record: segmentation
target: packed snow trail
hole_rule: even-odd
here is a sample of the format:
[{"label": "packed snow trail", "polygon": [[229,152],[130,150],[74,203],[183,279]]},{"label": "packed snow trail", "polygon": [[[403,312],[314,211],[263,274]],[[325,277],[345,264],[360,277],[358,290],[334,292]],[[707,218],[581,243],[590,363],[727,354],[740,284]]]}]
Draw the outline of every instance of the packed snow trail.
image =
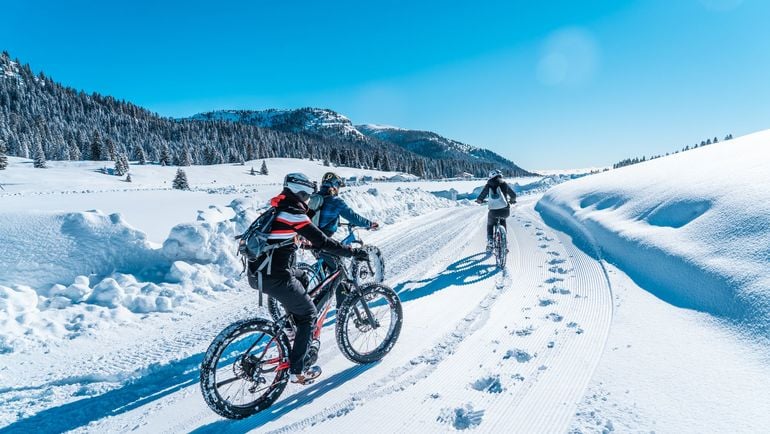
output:
[{"label": "packed snow trail", "polygon": [[[92,359],[68,362],[87,367],[83,375],[45,382],[43,374],[36,386],[43,395],[107,382],[106,392],[46,409],[8,426],[0,432],[102,431],[179,432],[289,432],[305,429],[321,432],[345,432],[365,426],[382,432],[399,430],[434,432],[475,427],[484,432],[565,432],[603,350],[611,317],[612,297],[601,265],[578,250],[563,235],[547,229],[532,208],[532,202],[524,199],[508,221],[510,249],[507,277],[496,270],[493,258],[483,253],[486,208],[466,207],[441,210],[386,227],[382,232],[364,234],[365,240],[382,248],[387,264],[387,282],[397,290],[404,304],[404,329],[393,351],[379,363],[359,367],[343,358],[334,341],[331,325],[323,334],[319,361],[325,372],[320,382],[305,388],[290,385],[272,408],[240,422],[220,419],[204,404],[198,385],[198,365],[208,343],[224,325],[253,314],[257,296],[247,289],[227,300],[177,323],[155,337],[137,337],[135,344],[121,350],[96,348]],[[14,395],[30,400],[23,390]]]}]

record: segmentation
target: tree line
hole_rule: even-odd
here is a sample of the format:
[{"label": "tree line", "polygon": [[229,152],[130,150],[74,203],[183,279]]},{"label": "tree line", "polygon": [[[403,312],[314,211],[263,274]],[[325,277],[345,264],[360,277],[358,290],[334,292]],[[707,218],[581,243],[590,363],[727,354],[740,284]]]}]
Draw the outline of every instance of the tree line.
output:
[{"label": "tree line", "polygon": [[[615,169],[639,163],[673,154],[668,151],[665,155],[661,154],[649,156],[649,158],[645,156],[624,159],[616,163],[611,166]],[[703,140],[699,143],[696,142],[693,146],[687,145],[681,149],[682,152],[717,143],[720,142],[716,136],[712,139]],[[729,134],[724,137],[724,141],[731,140],[734,135]],[[679,150],[673,152],[674,155],[681,151]]]},{"label": "tree line", "polygon": [[[42,73],[34,74],[28,64],[20,65],[18,60],[12,61],[6,51],[0,55],[0,140],[4,141],[7,155],[33,159],[36,167],[45,167],[46,160],[93,160],[114,162],[117,170],[127,170],[129,160],[140,163],[183,166],[234,163],[274,157],[309,158],[330,164],[410,173],[427,179],[451,177],[464,171],[483,177],[490,169],[499,168],[499,164],[468,159],[437,159],[418,155],[396,145],[378,140],[349,137],[328,137],[302,132],[286,132],[223,120],[196,120],[167,118],[128,102],[94,92],[90,94],[57,83]],[[510,176],[525,175],[526,171],[515,167],[502,169]]]}]

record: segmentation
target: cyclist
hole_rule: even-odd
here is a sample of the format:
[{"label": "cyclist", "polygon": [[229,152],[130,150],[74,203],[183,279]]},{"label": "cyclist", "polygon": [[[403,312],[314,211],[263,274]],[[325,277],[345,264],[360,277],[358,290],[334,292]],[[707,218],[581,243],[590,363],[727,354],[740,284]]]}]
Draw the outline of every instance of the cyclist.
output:
[{"label": "cyclist", "polygon": [[339,223],[341,217],[345,218],[351,225],[372,229],[376,229],[379,227],[378,223],[369,220],[352,210],[344,200],[339,195],[340,189],[345,186],[344,179],[332,171],[323,175],[320,191],[317,196],[311,198],[310,204],[310,208],[317,213],[312,217],[315,224],[328,236],[332,236],[337,230]]},{"label": "cyclist", "polygon": [[[267,271],[262,273],[262,287],[264,292],[278,300],[293,317],[297,328],[293,345],[289,355],[290,367],[290,382],[304,385],[309,384],[322,373],[319,366],[305,367],[305,358],[312,336],[312,328],[317,316],[317,310],[301,281],[305,278],[304,273],[294,268],[297,243],[291,243],[272,250],[272,259]],[[301,236],[311,243],[315,248],[342,256],[365,260],[369,257],[363,249],[352,249],[327,236],[313,224],[307,214],[308,210],[307,201],[316,190],[316,184],[300,173],[290,173],[285,176],[282,192],[271,200],[271,204],[278,211],[268,238],[268,243],[275,244]],[[263,261],[250,262],[249,278],[254,279],[258,270],[253,267]]]},{"label": "cyclist", "polygon": [[489,209],[487,224],[487,246],[486,248],[488,252],[492,250],[493,243],[492,239],[493,235],[493,229],[497,219],[500,219],[502,226],[507,229],[505,219],[510,216],[510,205],[516,202],[516,195],[512,188],[503,180],[503,173],[496,169],[489,172],[489,179],[476,200],[479,203],[483,203],[484,199],[489,195],[488,205]]},{"label": "cyclist", "polygon": [[[339,190],[345,186],[344,179],[333,172],[327,172],[322,178],[320,191],[310,199],[309,206],[313,213],[312,216],[313,222],[330,238],[336,233],[341,217],[345,218],[351,225],[376,230],[380,224],[369,220],[352,210],[349,206],[339,195]],[[335,272],[340,266],[338,256],[331,252],[319,252],[329,274]],[[344,297],[342,293],[347,289],[344,285],[339,285],[336,296],[338,309]]]}]

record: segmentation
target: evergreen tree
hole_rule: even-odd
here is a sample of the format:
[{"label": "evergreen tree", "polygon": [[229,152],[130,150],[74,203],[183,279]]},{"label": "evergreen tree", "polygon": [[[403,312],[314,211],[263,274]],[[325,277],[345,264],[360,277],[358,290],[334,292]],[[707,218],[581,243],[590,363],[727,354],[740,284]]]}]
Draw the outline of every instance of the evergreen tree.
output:
[{"label": "evergreen tree", "polygon": [[124,154],[118,154],[115,159],[115,167],[114,174],[117,176],[122,176],[129,171],[129,166],[128,157]]},{"label": "evergreen tree", "polygon": [[170,152],[168,146],[164,144],[161,150],[159,158],[159,164],[162,166],[167,166],[171,164],[171,157]]},{"label": "evergreen tree", "polygon": [[131,177],[130,172],[129,172],[126,177],[125,181],[129,183],[133,182]]},{"label": "evergreen tree", "polygon": [[75,140],[76,139],[70,139],[68,145],[68,151],[69,159],[72,161],[77,161],[81,160],[82,156],[82,154]]},{"label": "evergreen tree", "polygon": [[4,170],[7,168],[8,162],[8,158],[6,154],[7,150],[4,140],[0,139],[0,170]]},{"label": "evergreen tree", "polygon": [[256,172],[253,166],[252,166],[250,171],[250,175],[255,176],[256,174]]},{"label": "evergreen tree", "polygon": [[104,160],[112,160],[114,161],[117,156],[117,152],[115,143],[108,137],[105,141],[105,148],[102,154]]},{"label": "evergreen tree", "polygon": [[189,186],[186,174],[181,168],[179,168],[174,179],[171,186],[175,189],[185,190],[189,190]]},{"label": "evergreen tree", "polygon": [[184,167],[192,165],[192,156],[191,156],[189,148],[185,147],[181,154],[179,158],[179,166],[184,166]]},{"label": "evergreen tree", "polygon": [[94,128],[91,144],[90,154],[89,156],[91,161],[97,161],[102,160],[102,145],[100,133]]},{"label": "evergreen tree", "polygon": [[324,166],[328,167],[330,166],[330,162],[329,162],[328,158],[324,158],[323,163]]},{"label": "evergreen tree", "polygon": [[35,148],[33,166],[36,168],[46,168],[46,158],[41,142],[38,141]]},{"label": "evergreen tree", "polygon": [[260,171],[260,174],[263,175],[268,175],[268,170],[265,159],[264,161],[263,159],[262,164]]},{"label": "evergreen tree", "polygon": [[713,139],[712,143],[718,143],[718,138],[715,136]]},{"label": "evergreen tree", "polygon": [[146,158],[146,154],[143,147],[139,144],[137,144],[136,147],[135,152],[135,156],[137,160],[139,165],[145,165],[147,161]]}]

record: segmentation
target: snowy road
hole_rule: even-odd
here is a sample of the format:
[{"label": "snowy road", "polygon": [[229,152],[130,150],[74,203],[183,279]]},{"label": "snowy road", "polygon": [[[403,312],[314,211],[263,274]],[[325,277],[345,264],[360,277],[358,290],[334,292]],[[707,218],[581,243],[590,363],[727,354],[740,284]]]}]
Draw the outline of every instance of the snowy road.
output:
[{"label": "snowy road", "polygon": [[[338,351],[331,332],[325,330],[319,362],[324,368],[323,380],[305,389],[290,385],[271,409],[242,421],[222,420],[205,406],[197,384],[198,366],[208,343],[222,327],[253,312],[257,296],[247,288],[169,325],[154,334],[134,329],[113,338],[121,346],[109,345],[109,339],[94,340],[89,350],[71,354],[57,347],[60,366],[41,367],[39,377],[25,390],[0,390],[0,400],[6,407],[39,406],[39,412],[4,428],[0,432],[42,432],[68,430],[96,432],[289,432],[310,428],[315,432],[348,432],[368,425],[381,431],[436,432],[474,427],[486,432],[566,432],[603,352],[612,318],[612,294],[602,265],[575,248],[567,237],[548,228],[533,210],[534,199],[524,199],[509,220],[510,257],[506,277],[494,268],[494,259],[482,253],[486,210],[480,207],[463,207],[440,210],[392,225],[378,233],[365,234],[366,240],[381,247],[388,265],[388,283],[397,290],[404,304],[404,328],[396,347],[381,363],[365,366],[353,365]],[[48,406],[34,397],[71,394],[64,404]],[[29,373],[29,366],[8,367],[2,374]],[[94,393],[94,387],[103,387],[105,393]]]}]

